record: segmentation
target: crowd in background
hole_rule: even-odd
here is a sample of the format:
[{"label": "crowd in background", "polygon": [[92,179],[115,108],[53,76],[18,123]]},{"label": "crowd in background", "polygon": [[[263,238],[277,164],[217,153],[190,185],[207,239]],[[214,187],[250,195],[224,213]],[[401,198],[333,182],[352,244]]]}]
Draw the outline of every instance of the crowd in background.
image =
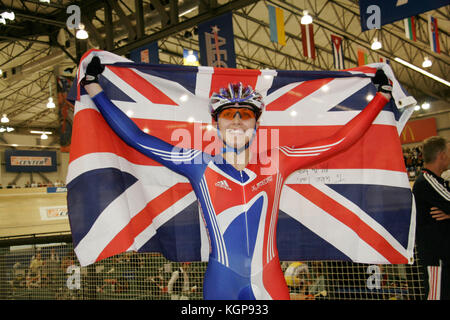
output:
[{"label": "crowd in background", "polygon": [[[424,164],[422,152],[422,146],[417,146],[415,147],[406,147],[402,148],[403,152],[403,156],[405,163],[406,168],[410,181],[414,181],[419,174]],[[442,178],[450,181],[450,169],[442,173]]]},{"label": "crowd in background", "polygon": [[423,158],[421,146],[415,146],[417,147],[413,147],[409,148],[410,147],[403,148],[403,156],[405,163],[406,168],[410,180],[415,180],[415,179],[419,174],[423,166]]},{"label": "crowd in background", "polygon": [[48,187],[64,187],[66,186],[64,182],[60,180],[58,180],[54,182],[32,182],[28,181],[22,186],[15,183],[9,183],[7,186],[3,187],[0,183],[0,189],[4,189],[3,188],[7,189],[22,188],[29,188]]}]

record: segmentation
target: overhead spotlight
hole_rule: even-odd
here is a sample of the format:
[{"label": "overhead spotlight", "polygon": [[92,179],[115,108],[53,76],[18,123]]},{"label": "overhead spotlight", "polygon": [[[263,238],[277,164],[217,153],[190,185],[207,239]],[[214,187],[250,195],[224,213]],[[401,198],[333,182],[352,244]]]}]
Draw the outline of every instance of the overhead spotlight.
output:
[{"label": "overhead spotlight", "polygon": [[8,123],[9,121],[9,120],[6,114],[3,114],[2,118],[0,119],[1,123]]},{"label": "overhead spotlight", "polygon": [[44,3],[50,3],[50,0],[39,0],[39,2]]},{"label": "overhead spotlight", "polygon": [[418,111],[422,108],[418,105],[417,105],[414,107],[414,111]]},{"label": "overhead spotlight", "polygon": [[426,102],[422,104],[421,108],[424,110],[428,110],[430,107],[430,103]]},{"label": "overhead spotlight", "polygon": [[303,17],[301,19],[301,24],[308,25],[306,24],[311,24],[313,20],[311,16],[309,15],[307,10],[304,10],[303,13]]},{"label": "overhead spotlight", "polygon": [[6,12],[0,13],[0,23],[2,24],[6,24],[6,20],[11,20],[12,22],[15,18],[15,16],[14,12],[10,12],[4,11]]},{"label": "overhead spotlight", "polygon": [[49,97],[48,102],[46,106],[47,106],[47,108],[51,109],[55,108],[55,103],[53,102],[53,98],[51,97]]},{"label": "overhead spotlight", "polygon": [[377,50],[382,48],[382,45],[380,41],[376,38],[375,37],[373,43],[372,41],[371,49],[373,50]]},{"label": "overhead spotlight", "polygon": [[15,19],[15,15],[14,12],[11,11],[11,12],[6,11],[0,14],[0,16],[5,20],[9,20],[13,21]]},{"label": "overhead spotlight", "polygon": [[190,52],[186,59],[188,61],[186,62],[193,63],[197,61],[197,60],[196,56],[193,53],[193,51],[190,51]]},{"label": "overhead spotlight", "polygon": [[427,57],[425,57],[423,63],[422,62],[422,67],[427,68],[427,67],[431,67],[432,63],[432,61]]},{"label": "overhead spotlight", "polygon": [[42,135],[40,137],[41,140],[45,140],[49,138],[48,137],[46,133],[42,133]]},{"label": "overhead spotlight", "polygon": [[193,66],[197,66],[199,65],[198,54],[196,51],[187,49],[183,49],[183,63],[184,65]]},{"label": "overhead spotlight", "polygon": [[187,30],[186,32],[185,30],[184,37],[184,38],[188,39],[192,37],[192,32],[191,32]]},{"label": "overhead spotlight", "polygon": [[76,32],[76,38],[79,39],[83,40],[88,38],[89,36],[85,29],[85,28],[84,24],[80,23],[78,28],[80,29]]}]

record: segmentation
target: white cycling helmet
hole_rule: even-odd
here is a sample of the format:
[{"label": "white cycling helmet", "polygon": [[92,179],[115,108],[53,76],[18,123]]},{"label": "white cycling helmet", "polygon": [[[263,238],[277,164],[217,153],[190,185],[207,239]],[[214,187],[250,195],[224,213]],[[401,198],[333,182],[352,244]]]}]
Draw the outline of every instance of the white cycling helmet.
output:
[{"label": "white cycling helmet", "polygon": [[217,121],[217,115],[223,110],[227,107],[231,107],[237,104],[240,105],[250,106],[255,113],[257,119],[259,118],[264,108],[263,98],[261,94],[253,90],[252,86],[245,86],[240,82],[234,84],[230,83],[227,88],[221,88],[219,93],[213,93],[210,99],[209,108],[210,106],[210,112],[213,118]]}]

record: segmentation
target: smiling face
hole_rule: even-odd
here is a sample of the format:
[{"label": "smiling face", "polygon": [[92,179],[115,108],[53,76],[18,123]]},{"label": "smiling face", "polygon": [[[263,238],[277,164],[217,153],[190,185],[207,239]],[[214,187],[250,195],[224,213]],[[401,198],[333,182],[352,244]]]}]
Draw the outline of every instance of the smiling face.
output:
[{"label": "smiling face", "polygon": [[220,134],[227,146],[240,149],[250,142],[256,128],[257,122],[254,112],[248,107],[240,105],[237,105],[230,108],[227,108],[220,112],[217,119]]}]

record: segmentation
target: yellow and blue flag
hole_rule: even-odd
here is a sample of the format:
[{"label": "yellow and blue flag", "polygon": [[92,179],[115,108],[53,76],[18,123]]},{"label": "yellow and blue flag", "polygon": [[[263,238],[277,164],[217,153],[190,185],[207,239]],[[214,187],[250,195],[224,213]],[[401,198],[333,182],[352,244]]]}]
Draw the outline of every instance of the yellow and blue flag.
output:
[{"label": "yellow and blue flag", "polygon": [[270,38],[272,42],[276,42],[282,45],[286,44],[285,36],[284,23],[284,13],[282,9],[271,5],[268,5],[269,16],[270,26]]}]

